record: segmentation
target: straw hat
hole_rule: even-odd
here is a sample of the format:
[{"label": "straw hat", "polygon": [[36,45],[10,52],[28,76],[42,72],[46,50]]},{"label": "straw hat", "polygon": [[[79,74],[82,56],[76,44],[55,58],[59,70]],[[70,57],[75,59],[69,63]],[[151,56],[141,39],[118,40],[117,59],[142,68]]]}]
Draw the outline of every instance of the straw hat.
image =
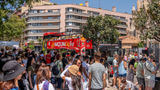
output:
[{"label": "straw hat", "polygon": [[70,73],[76,76],[77,76],[78,70],[79,72],[79,67],[77,65],[73,65],[68,68],[68,69]]}]

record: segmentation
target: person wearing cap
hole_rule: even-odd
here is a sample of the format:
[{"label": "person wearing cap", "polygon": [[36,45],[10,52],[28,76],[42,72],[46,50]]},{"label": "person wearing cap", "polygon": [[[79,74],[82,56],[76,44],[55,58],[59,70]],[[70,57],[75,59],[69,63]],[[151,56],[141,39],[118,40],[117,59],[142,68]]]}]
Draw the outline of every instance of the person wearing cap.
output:
[{"label": "person wearing cap", "polygon": [[6,62],[2,68],[4,74],[3,77],[3,81],[4,81],[2,85],[0,85],[0,90],[18,90],[19,86],[18,84],[18,80],[20,80],[23,72],[25,71],[25,67],[24,67],[17,63],[19,62],[16,61],[10,61]]},{"label": "person wearing cap", "polygon": [[[68,86],[69,90],[82,90],[82,87],[81,78],[78,74],[79,70],[79,67],[77,65],[73,65],[64,70],[61,74],[62,79],[66,81]],[[65,76],[66,71],[67,72],[69,72],[69,76]]]}]

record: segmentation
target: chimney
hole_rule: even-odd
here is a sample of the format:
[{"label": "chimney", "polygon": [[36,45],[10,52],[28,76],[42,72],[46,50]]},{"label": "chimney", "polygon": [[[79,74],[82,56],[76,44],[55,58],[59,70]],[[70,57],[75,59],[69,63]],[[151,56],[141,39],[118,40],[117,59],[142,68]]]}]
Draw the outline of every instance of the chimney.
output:
[{"label": "chimney", "polygon": [[114,5],[112,8],[112,12],[116,12],[116,7]]},{"label": "chimney", "polygon": [[89,6],[89,2],[87,1],[85,1],[85,6],[88,7]]}]

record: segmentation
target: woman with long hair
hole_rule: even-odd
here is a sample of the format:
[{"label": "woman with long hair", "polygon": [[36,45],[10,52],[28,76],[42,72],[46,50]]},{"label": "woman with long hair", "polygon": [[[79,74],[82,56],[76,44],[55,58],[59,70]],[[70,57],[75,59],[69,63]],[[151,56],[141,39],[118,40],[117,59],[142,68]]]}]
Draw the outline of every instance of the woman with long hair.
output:
[{"label": "woman with long hair", "polygon": [[118,84],[120,85],[118,85],[120,89],[120,87],[122,79],[126,78],[127,73],[126,70],[127,66],[126,68],[126,63],[123,58],[124,57],[119,56],[118,65],[118,73],[119,83]]},{"label": "woman with long hair", "polygon": [[77,65],[79,67],[79,71],[82,75],[82,63],[80,59],[76,58],[75,59],[72,64],[73,65]]},{"label": "woman with long hair", "polygon": [[[68,85],[69,90],[82,90],[81,76],[78,75],[79,69],[80,68],[76,65],[73,65],[63,71],[61,75],[62,79],[66,81]],[[65,76],[65,74],[68,70],[69,74],[69,76]]]},{"label": "woman with long hair", "polygon": [[55,90],[52,84],[49,82],[51,77],[51,72],[48,66],[40,66],[37,72],[36,83],[35,87],[34,85],[34,90]]}]

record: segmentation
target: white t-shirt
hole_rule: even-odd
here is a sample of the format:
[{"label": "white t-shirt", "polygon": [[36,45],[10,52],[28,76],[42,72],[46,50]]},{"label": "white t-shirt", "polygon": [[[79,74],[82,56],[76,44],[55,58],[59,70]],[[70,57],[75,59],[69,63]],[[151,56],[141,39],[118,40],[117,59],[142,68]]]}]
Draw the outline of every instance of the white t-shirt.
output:
[{"label": "white t-shirt", "polygon": [[68,70],[68,68],[66,68],[61,74],[60,76],[63,77],[65,76],[65,80],[68,86],[69,90],[73,90],[72,83],[72,81],[71,77],[67,77],[64,75]]},{"label": "white t-shirt", "polygon": [[[39,90],[43,90],[43,86],[45,82],[44,80],[43,82],[38,85],[39,86]],[[48,90],[55,90],[55,89],[51,83],[49,83]],[[34,88],[34,90],[38,90],[37,87],[37,85],[35,85]]]}]

